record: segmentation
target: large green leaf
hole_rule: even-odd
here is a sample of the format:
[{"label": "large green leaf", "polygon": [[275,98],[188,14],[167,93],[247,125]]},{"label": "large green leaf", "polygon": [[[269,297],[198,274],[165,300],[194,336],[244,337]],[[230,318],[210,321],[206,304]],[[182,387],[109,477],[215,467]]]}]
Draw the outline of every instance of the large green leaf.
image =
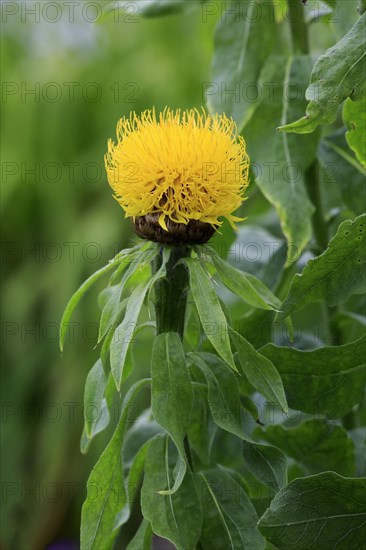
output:
[{"label": "large green leaf", "polygon": [[283,124],[279,129],[288,132],[293,132],[302,134],[311,133],[320,124],[327,124],[335,121],[339,105],[348,97],[358,101],[366,94],[366,53],[365,49],[366,43],[366,34],[365,30],[366,14],[364,14],[347,34],[334,46],[321,55],[315,65],[311,75],[310,85],[306,92],[306,99],[310,102],[306,111],[306,116],[291,124]]},{"label": "large green leaf", "polygon": [[110,347],[110,356],[111,370],[118,390],[120,389],[123,376],[123,372],[129,346],[133,338],[133,335],[137,328],[137,323],[140,312],[146,296],[157,280],[165,276],[166,270],[166,264],[169,258],[170,250],[166,247],[164,250],[162,265],[156,274],[150,277],[146,282],[136,286],[128,300],[125,315],[123,321],[116,329],[113,335]]},{"label": "large green leaf", "polygon": [[358,0],[358,6],[357,8],[360,15],[364,14],[366,11],[366,0]]},{"label": "large green leaf", "polygon": [[189,420],[193,397],[193,391],[182,344],[178,334],[171,332],[160,334],[154,339],[151,368],[152,372],[152,409],[155,420],[170,434],[179,452],[180,457],[178,473],[172,490],[176,491],[183,480],[186,470],[186,458],[184,446],[184,441],[189,425]]},{"label": "large green leaf", "polygon": [[81,550],[97,550],[101,548],[108,550],[112,545],[117,532],[114,528],[115,520],[117,515],[126,503],[127,497],[124,485],[121,452],[127,422],[131,420],[131,406],[134,406],[134,401],[139,390],[148,384],[149,380],[144,379],[136,383],[129,391],[124,400],[120,419],[113,437],[90,474],[87,485],[87,496],[82,509],[81,534]]},{"label": "large green leaf", "polygon": [[360,163],[366,168],[366,95],[363,100],[355,102],[349,99],[345,102],[343,110],[343,118],[348,130],[346,137],[349,147],[354,151]]},{"label": "large green leaf", "polygon": [[366,214],[362,214],[353,221],[347,220],[340,225],[336,235],[330,242],[328,248],[323,254],[308,262],[301,275],[296,274],[293,279],[287,296],[282,305],[279,320],[302,308],[308,304],[324,300],[329,305],[335,305],[345,302],[351,295],[364,293],[366,289],[366,271],[365,267],[366,259]]},{"label": "large green leaf", "polygon": [[357,4],[358,0],[352,0],[351,4],[346,0],[336,0],[336,8],[333,16],[328,19],[332,33],[336,42],[340,41],[350,31],[357,21],[359,17],[357,10]]},{"label": "large green leaf", "polygon": [[216,30],[212,71],[212,82],[206,83],[206,93],[207,101],[210,111],[224,113],[228,116],[232,116],[240,130],[253,114],[258,105],[258,96],[260,92],[258,85],[258,78],[263,65],[267,58],[271,54],[276,37],[276,27],[273,4],[264,0],[253,2],[249,0],[244,0],[240,2],[231,2],[221,17]]},{"label": "large green leaf", "polygon": [[118,391],[120,390],[124,367],[129,346],[133,338],[133,333],[136,329],[138,318],[146,295],[150,287],[150,281],[144,284],[136,287],[129,298],[124,319],[114,332],[110,347],[110,357],[111,369]]},{"label": "large green leaf", "polygon": [[366,379],[366,336],[352,343],[337,347],[326,347],[310,351],[301,351],[293,348],[279,347],[269,344],[260,349],[261,353],[270,359],[276,367],[280,374],[285,388],[288,402],[291,408],[313,414],[323,413],[333,418],[339,418],[351,411],[354,405],[362,401]]},{"label": "large green leaf", "polygon": [[106,398],[103,398],[100,405],[99,412],[97,420],[93,425],[91,433],[87,435],[85,424],[80,441],[80,450],[82,454],[86,454],[89,450],[92,439],[97,435],[106,429],[109,424],[110,420],[110,414]]},{"label": "large green leaf", "polygon": [[248,496],[241,486],[227,473],[217,468],[199,473],[201,484],[201,496],[203,504],[203,526],[200,541],[204,550],[235,550],[247,548],[254,550],[264,550],[265,543],[257,528],[257,514]]},{"label": "large green leaf", "polygon": [[237,380],[235,374],[226,369],[221,360],[214,355],[206,353],[190,353],[189,356],[195,365],[201,369],[205,376],[208,386],[208,401],[213,419],[219,427],[239,437],[242,441],[243,452],[247,467],[256,478],[276,491],[280,489],[287,481],[286,458],[280,450],[274,447],[256,443],[253,439],[244,432],[243,425],[243,411],[241,407]]},{"label": "large green leaf", "polygon": [[240,225],[235,241],[230,248],[227,254],[227,261],[239,270],[254,275],[263,283],[272,289],[276,287],[282,277],[283,270],[286,259],[286,244],[284,240],[278,236],[275,236],[260,225],[252,225],[246,222]]},{"label": "large green leaf", "polygon": [[278,310],[281,304],[277,297],[258,278],[251,274],[242,272],[229,264],[225,261],[210,247],[204,247],[207,257],[211,259],[223,284],[232,292],[240,297],[250,305],[259,308],[269,310],[274,309]]},{"label": "large green leaf", "polygon": [[[171,494],[172,482],[172,471],[175,466],[177,457],[169,445],[169,437],[158,435],[151,442],[146,460],[145,473],[141,494],[141,504],[143,516],[151,522],[154,533],[169,540],[180,550],[194,550],[200,536],[202,522],[201,507],[192,473],[188,469],[178,491]],[[168,494],[163,495],[158,493],[163,487]]]},{"label": "large green leaf", "polygon": [[313,136],[302,138],[298,136],[290,136],[284,133],[275,132],[275,128],[302,113],[306,106],[300,90],[305,89],[311,71],[311,59],[306,56],[285,57],[271,56],[262,71],[259,83],[263,92],[259,106],[260,116],[252,119],[246,127],[247,144],[251,160],[256,168],[257,182],[264,195],[275,207],[279,216],[283,232],[289,244],[288,263],[295,260],[312,235],[311,216],[314,210],[305,189],[304,174],[315,158],[317,139]]},{"label": "large green leaf", "polygon": [[274,405],[280,408],[283,412],[287,413],[288,409],[284,390],[280,375],[270,360],[262,355],[243,337],[239,334],[233,331],[232,338],[234,345],[238,353],[238,361],[241,371],[246,377],[253,387]]},{"label": "large green leaf", "polygon": [[318,152],[318,157],[320,164],[324,171],[324,185],[327,200],[337,191],[339,196],[336,196],[332,205],[338,207],[342,202],[356,215],[363,214],[366,201],[366,188],[365,183],[366,171],[359,163],[353,153],[349,148],[345,136],[345,130],[341,129],[333,134],[327,136],[320,141]]},{"label": "large green leaf", "polygon": [[190,275],[190,288],[194,299],[204,332],[211,343],[221,357],[233,370],[237,370],[234,361],[231,349],[226,318],[214,289],[207,273],[200,263],[200,260],[189,258],[183,258],[188,267]]},{"label": "large green leaf", "polygon": [[320,419],[310,419],[293,428],[286,428],[281,425],[271,425],[265,428],[259,428],[255,429],[255,435],[271,444],[275,445],[305,468],[308,473],[313,474],[327,470],[331,470],[345,476],[355,476],[355,449],[353,441],[347,434],[346,430],[340,426]]},{"label": "large green leaf", "polygon": [[210,450],[210,413],[207,401],[207,389],[205,384],[195,383],[197,384],[193,384],[194,393],[189,426],[188,433],[189,444],[191,448],[197,456],[201,464],[203,464],[205,468],[208,468],[211,463]]},{"label": "large green leaf", "polygon": [[59,343],[61,351],[63,351],[65,340],[71,317],[80,300],[89,289],[101,278],[108,273],[112,272],[114,270],[119,266],[119,262],[116,258],[105,266],[97,271],[86,280],[80,287],[72,297],[69,301],[63,314],[60,325],[60,336]]},{"label": "large green leaf", "polygon": [[309,550],[334,550],[338,549],[361,550],[366,539],[366,478],[347,479],[331,472],[327,472],[310,477],[296,479],[278,493],[272,502],[270,507],[259,521],[259,529],[270,541],[283,550]]},{"label": "large green leaf", "polygon": [[[147,454],[152,440],[147,440],[139,449],[133,459],[129,466],[128,476],[126,477],[125,484],[127,499],[126,503],[119,511],[115,519],[113,529],[116,530],[127,522],[130,516],[133,505],[139,501],[139,489],[146,461]],[[127,471],[127,466],[124,459],[124,447],[122,453],[123,464],[122,469]],[[137,418],[135,422],[139,422]]]},{"label": "large green leaf", "polygon": [[121,302],[122,294],[125,286],[136,270],[142,263],[147,263],[149,255],[143,253],[128,264],[125,259],[117,270],[119,271],[121,267],[127,269],[122,278],[121,282],[117,285],[111,286],[109,296],[103,308],[101,316],[99,329],[98,342],[103,339],[106,334],[116,322],[120,310],[122,305]]}]

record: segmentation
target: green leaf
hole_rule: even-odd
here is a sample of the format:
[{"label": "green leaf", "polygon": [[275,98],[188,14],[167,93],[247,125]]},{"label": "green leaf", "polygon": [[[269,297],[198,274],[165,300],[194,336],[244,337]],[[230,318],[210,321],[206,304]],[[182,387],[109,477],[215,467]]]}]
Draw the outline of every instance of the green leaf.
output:
[{"label": "green leaf", "polygon": [[102,340],[106,334],[113,326],[115,324],[122,306],[121,300],[123,291],[129,280],[140,265],[146,263],[147,254],[143,252],[137,257],[132,260],[129,266],[128,264],[122,265],[123,268],[128,270],[124,274],[120,283],[110,288],[110,293],[107,301],[103,308],[101,316],[99,329],[98,342]]},{"label": "green leaf", "polygon": [[106,398],[103,398],[100,405],[99,414],[97,419],[89,438],[86,432],[85,425],[84,426],[80,442],[80,450],[82,454],[86,454],[90,447],[91,442],[94,437],[106,429],[109,424],[110,420],[110,415],[108,406]]},{"label": "green leaf", "polygon": [[118,263],[115,259],[89,277],[80,287],[72,297],[69,301],[64,312],[60,325],[60,333],[59,344],[62,353],[64,346],[65,340],[70,319],[80,300],[89,289],[102,277],[108,273],[112,271],[118,267]]},{"label": "green leaf", "polygon": [[137,322],[145,297],[156,281],[165,276],[166,270],[166,264],[169,258],[170,250],[165,247],[163,257],[163,261],[161,267],[155,275],[151,277],[146,283],[136,286],[128,300],[125,315],[123,321],[117,328],[114,333],[110,348],[110,355],[111,369],[118,391],[120,390],[127,353],[134,333],[137,328]]},{"label": "green leaf", "polygon": [[101,415],[103,398],[107,380],[106,376],[104,372],[101,360],[99,358],[88,374],[85,385],[84,396],[84,417],[86,434],[89,439],[91,438],[93,431]]},{"label": "green leaf", "polygon": [[310,102],[306,111],[306,116],[291,124],[283,124],[279,129],[286,132],[293,132],[302,134],[311,133],[320,124],[329,124],[335,121],[339,105],[350,96],[354,100],[361,99],[366,93],[366,81],[365,77],[366,67],[366,35],[365,30],[366,14],[364,14],[347,34],[334,46],[321,55],[315,65],[311,75],[310,85],[306,92],[306,99]]},{"label": "green leaf", "polygon": [[131,408],[137,395],[141,388],[147,385],[151,381],[143,379],[139,381],[130,389],[125,398],[123,405],[120,419],[113,437],[90,474],[87,485],[87,496],[82,509],[81,536],[81,550],[98,550],[102,548],[106,550],[110,549],[117,533],[114,529],[115,518],[126,503],[127,497],[124,485],[121,455],[122,446],[127,423],[130,419]]},{"label": "green leaf", "polygon": [[335,191],[340,190],[334,202],[336,206],[343,202],[355,215],[362,214],[366,203],[366,188],[365,183],[366,171],[359,163],[353,153],[348,147],[345,136],[345,130],[341,129],[331,135],[329,135],[322,139],[319,145],[318,156],[321,166],[325,172],[324,181],[324,185],[327,197]]},{"label": "green leaf", "polygon": [[[126,502],[119,511],[115,519],[113,530],[116,530],[126,523],[130,517],[132,508],[135,503],[139,501],[138,495],[138,491],[141,481],[146,460],[147,453],[152,440],[147,440],[140,448],[134,457],[130,465],[128,476],[125,482],[125,485],[127,497]],[[124,447],[122,451],[123,465],[123,470],[127,469],[124,459]]]},{"label": "green leaf", "polygon": [[[97,420],[92,429],[90,437],[87,436],[86,428],[84,427],[80,445],[81,452],[84,454],[88,452],[92,439],[101,432],[106,429],[109,424],[113,405],[115,402],[116,386],[111,373],[109,373],[104,390],[104,395],[100,405],[99,414]],[[95,389],[96,393],[99,390]]]},{"label": "green leaf", "polygon": [[[240,130],[252,116],[258,105],[258,90],[257,83],[262,66],[272,51],[276,36],[276,26],[273,5],[265,0],[260,0],[256,2],[246,0],[240,3],[232,2],[228,5],[227,12],[222,13],[215,35],[215,40],[212,70],[212,82],[205,83],[205,89],[209,110],[213,113],[220,112],[232,117],[236,122]],[[259,12],[261,16],[256,16]]]},{"label": "green leaf", "polygon": [[223,470],[217,468],[200,473],[202,500],[204,504],[203,509],[203,527],[200,541],[204,550],[234,550],[248,548],[252,550],[263,550],[265,545],[264,541],[257,529],[258,516],[248,496],[241,486],[229,475]]},{"label": "green leaf", "polygon": [[196,383],[198,384],[193,384],[194,393],[189,426],[187,433],[190,447],[195,453],[199,459],[200,463],[204,465],[207,468],[210,464],[210,437],[209,428],[210,414],[207,402],[207,390],[205,385]]},{"label": "green leaf", "polygon": [[352,440],[341,426],[333,424],[324,420],[310,419],[293,428],[286,428],[281,425],[269,425],[266,429],[260,428],[255,429],[255,435],[261,439],[279,447],[287,455],[295,460],[306,469],[308,473],[313,474],[328,470],[334,471],[342,475],[352,477],[355,473],[355,448]]},{"label": "green leaf", "polygon": [[126,550],[151,550],[153,532],[151,527],[151,523],[144,518],[141,523],[135,535],[128,545]]},{"label": "green leaf", "polygon": [[184,261],[188,267],[190,275],[190,286],[204,332],[217,352],[222,358],[233,370],[237,371],[234,361],[231,349],[226,318],[223,312],[218,298],[213,288],[209,277],[199,260],[190,258],[184,258]]},{"label": "green leaf", "polygon": [[154,339],[151,368],[152,372],[152,409],[155,420],[170,434],[179,452],[180,457],[178,473],[172,491],[176,491],[183,480],[186,470],[186,456],[183,442],[189,425],[189,420],[193,397],[193,390],[185,359],[183,347],[178,334],[171,332],[160,334]]},{"label": "green leaf", "polygon": [[366,379],[366,366],[365,362],[366,346],[366,337],[362,337],[355,342],[337,347],[326,347],[310,351],[302,351],[292,348],[278,347],[270,343],[260,349],[261,353],[273,362],[280,374],[285,388],[288,402],[291,408],[313,414],[325,414],[332,418],[340,418],[352,410],[353,406],[362,401]]},{"label": "green leaf", "polygon": [[333,550],[337,549],[360,550],[366,538],[366,478],[347,479],[331,472],[327,472],[310,477],[296,479],[278,493],[259,522],[259,528],[263,535],[282,550],[309,550]]},{"label": "green leaf", "polygon": [[137,417],[136,421],[127,432],[124,440],[123,453],[123,457],[125,468],[129,468],[133,462],[135,457],[139,451],[145,444],[145,443],[164,430],[153,420],[150,407]]},{"label": "green leaf", "polygon": [[296,260],[312,235],[311,218],[314,208],[309,199],[305,188],[304,175],[306,169],[314,162],[318,139],[314,136],[303,138],[273,131],[276,127],[301,114],[305,108],[306,102],[302,99],[300,91],[305,88],[309,78],[312,63],[308,56],[299,56],[289,57],[271,56],[262,70],[259,85],[263,92],[259,107],[260,117],[253,118],[246,127],[248,151],[252,162],[256,168],[257,184],[264,195],[276,209],[281,223],[282,230],[289,244],[287,265]]},{"label": "green leaf", "polygon": [[356,102],[349,99],[345,102],[343,110],[343,119],[348,131],[346,135],[347,142],[349,146],[355,153],[361,165],[366,169],[366,97],[361,100]]},{"label": "green leaf", "polygon": [[243,431],[243,412],[241,407],[237,380],[235,374],[225,368],[221,360],[214,355],[206,353],[190,353],[189,356],[195,365],[199,367],[205,375],[208,386],[208,401],[213,419],[219,427],[237,436],[242,440],[243,452],[247,467],[255,477],[276,491],[287,482],[286,471],[287,465],[286,458],[280,450],[274,447],[256,443]]},{"label": "green leaf", "polygon": [[[188,469],[179,490],[171,494],[172,480],[172,471],[176,462],[176,455],[169,446],[169,437],[158,435],[152,441],[147,455],[144,479],[141,494],[141,504],[143,516],[151,522],[154,533],[169,540],[180,550],[194,550],[200,536],[202,521],[201,507],[193,477]],[[166,495],[158,494],[163,486],[168,490]]]},{"label": "green leaf", "polygon": [[286,244],[284,240],[279,237],[272,234],[260,225],[251,225],[246,222],[239,227],[237,232],[235,241],[230,248],[227,255],[227,262],[241,271],[254,275],[263,283],[271,289],[275,288],[281,279],[286,258]]},{"label": "green leaf", "polygon": [[138,318],[146,295],[150,286],[150,280],[144,285],[140,285],[135,288],[128,301],[125,316],[123,321],[114,332],[110,347],[110,355],[111,369],[118,391],[120,390],[124,367],[129,346],[136,328]]},{"label": "green leaf", "polygon": [[366,214],[362,214],[353,221],[347,220],[340,225],[336,235],[330,242],[327,249],[323,254],[308,262],[301,275],[296,274],[293,279],[288,294],[281,307],[282,312],[277,316],[281,319],[301,309],[308,304],[324,300],[330,306],[336,305],[345,302],[351,295],[364,293],[366,288],[366,272],[365,268],[366,258]]},{"label": "green leaf", "polygon": [[222,282],[229,290],[243,299],[248,304],[261,309],[269,310],[274,309],[279,310],[281,303],[275,295],[255,276],[241,271],[233,267],[225,261],[221,259],[219,255],[210,247],[204,247],[204,250],[212,261]]},{"label": "green leaf", "polygon": [[246,377],[252,386],[273,404],[281,409],[287,415],[288,409],[284,390],[280,375],[270,360],[259,353],[246,339],[236,332],[232,331],[232,339],[235,347],[238,353],[238,361],[241,371]]}]

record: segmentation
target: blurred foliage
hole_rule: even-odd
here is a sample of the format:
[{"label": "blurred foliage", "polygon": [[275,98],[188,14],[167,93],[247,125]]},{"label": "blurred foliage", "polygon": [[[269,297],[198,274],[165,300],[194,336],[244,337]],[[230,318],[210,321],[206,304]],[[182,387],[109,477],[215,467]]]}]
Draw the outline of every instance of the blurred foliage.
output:
[{"label": "blurred foliage", "polygon": [[[202,82],[208,80],[214,16],[204,24],[197,12],[178,17],[130,22],[121,15],[119,24],[112,19],[99,26],[83,19],[81,5],[75,8],[75,22],[70,22],[64,3],[60,2],[63,18],[54,24],[46,20],[55,16],[51,11],[37,23],[33,15],[8,14],[3,28],[2,68],[3,72],[2,127],[3,300],[2,325],[3,428],[2,433],[4,496],[2,506],[2,543],[5,548],[43,548],[56,540],[67,539],[78,541],[81,505],[85,497],[86,478],[109,434],[100,435],[87,456],[80,455],[79,444],[83,424],[82,397],[86,375],[95,361],[98,311],[96,299],[83,302],[75,319],[75,328],[62,358],[59,353],[57,332],[62,312],[70,296],[85,278],[135,239],[107,183],[103,158],[108,137],[114,137],[117,120],[131,110],[140,111],[153,105],[159,110],[167,105],[183,108],[202,105]],[[135,345],[139,368],[136,378],[147,368],[149,347]],[[147,332],[139,335],[139,342],[150,337]],[[26,2],[28,9],[42,3]]]},{"label": "blurred foliage", "polygon": [[[215,27],[224,3],[217,2],[218,9],[204,14],[200,9],[156,19],[144,19],[121,11],[118,18],[108,17],[103,24],[92,24],[93,13],[84,9],[90,2],[84,0],[75,7],[73,19],[64,2],[59,1],[61,20],[52,23],[53,11],[42,12],[42,2],[3,2],[1,66],[3,70],[2,125],[2,214],[3,218],[2,359],[2,418],[3,484],[1,545],[6,549],[44,548],[66,539],[78,547],[81,504],[85,497],[86,481],[119,416],[121,399],[117,399],[110,428],[96,437],[87,456],[80,453],[79,442],[83,427],[82,398],[86,376],[99,354],[96,346],[99,314],[96,288],[89,300],[83,301],[74,319],[74,330],[61,358],[58,347],[58,326],[68,298],[88,276],[114,256],[116,252],[136,240],[108,186],[105,175],[103,158],[108,137],[114,137],[116,121],[123,115],[155,106],[158,111],[165,107],[198,108],[205,104],[205,91],[210,80]],[[211,243],[220,255],[259,277],[283,298],[285,284],[281,281],[287,250],[276,213],[254,185],[241,212],[250,219],[236,237],[226,224]],[[318,156],[325,161],[320,176],[326,189],[331,235],[340,222],[359,213],[360,203],[344,187],[348,177],[359,187],[351,151],[341,155],[345,143],[343,123],[339,115],[336,123],[320,142]],[[256,348],[270,341],[289,346],[288,328],[273,322],[273,312],[256,312],[221,288],[236,327]],[[309,0],[310,42],[315,56],[331,46],[350,29],[359,15],[348,8],[348,0],[338,1],[337,17],[314,16],[317,2]],[[322,305],[305,308],[299,323],[294,315],[295,340],[290,344],[304,350],[331,343],[331,328],[326,323]],[[142,331],[133,347],[136,366],[131,383],[147,374],[151,352],[151,331]],[[343,342],[359,338],[362,304],[351,299],[352,313],[338,312]],[[276,54],[289,54],[289,29],[284,17],[284,1],[276,3],[276,21],[279,26]],[[310,249],[287,274],[287,284],[295,271],[300,273],[312,253]],[[343,160],[342,177],[328,170],[338,155]],[[123,549],[138,521],[126,528],[119,543]],[[38,4],[41,11],[39,19],[29,11]],[[260,256],[250,243],[259,243]],[[141,409],[148,404],[141,396]],[[247,135],[248,147],[254,144]]]}]

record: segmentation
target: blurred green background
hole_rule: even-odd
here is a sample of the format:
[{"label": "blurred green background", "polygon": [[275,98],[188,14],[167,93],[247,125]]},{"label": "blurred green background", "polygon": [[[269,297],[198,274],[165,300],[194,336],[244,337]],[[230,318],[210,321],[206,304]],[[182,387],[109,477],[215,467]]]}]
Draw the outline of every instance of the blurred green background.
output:
[{"label": "blurred green background", "polygon": [[[103,160],[108,137],[114,137],[117,119],[133,110],[139,112],[154,105],[160,111],[166,106],[185,108],[202,106],[204,83],[209,82],[214,30],[219,13],[203,18],[200,8],[178,16],[144,19],[132,13],[120,13],[118,23],[111,17],[103,23],[93,24],[104,2],[2,2],[2,101],[2,189],[1,194],[2,222],[2,463],[1,548],[8,549],[78,548],[80,515],[88,475],[109,436],[110,430],[96,437],[87,455],[81,455],[79,443],[83,424],[82,401],[86,375],[98,356],[95,346],[99,314],[96,288],[79,306],[63,357],[58,349],[58,327],[65,305],[72,294],[87,277],[135,239],[107,183]],[[279,252],[270,263],[267,258],[247,259],[241,267],[254,272],[276,290],[287,254],[275,211],[253,185],[243,214],[249,218],[238,238],[245,242],[264,243],[277,242]],[[320,23],[311,27],[311,43],[316,55],[332,44],[350,27],[357,16],[342,2],[339,17],[332,26]],[[150,333],[142,332],[134,349],[136,360],[135,379],[148,370]],[[257,346],[271,338],[271,318],[260,314],[252,327],[264,327],[260,333],[247,331],[245,336]],[[327,327],[321,326],[321,311],[317,331],[304,336],[298,347],[314,346],[327,341]],[[243,306],[227,294],[225,298],[235,318],[245,317]],[[233,233],[225,227],[220,241],[229,244],[233,241]],[[284,51],[288,42],[288,28],[284,21],[282,28]],[[346,326],[350,340],[354,336]]]},{"label": "blurred green background", "polygon": [[[103,444],[97,439],[87,456],[80,455],[79,443],[83,422],[82,401],[85,378],[96,357],[94,347],[98,318],[97,291],[84,300],[75,319],[75,328],[62,358],[57,344],[57,328],[67,300],[85,278],[110,259],[133,239],[129,226],[107,183],[103,160],[108,137],[114,137],[117,120],[131,110],[141,111],[154,105],[159,110],[167,106],[183,108],[202,105],[202,82],[208,79],[215,18],[211,17],[204,25],[199,11],[176,17],[146,20],[121,13],[118,25],[113,18],[102,24],[92,24],[99,3],[75,2],[73,15],[61,1],[62,17],[56,22],[57,11],[48,2],[21,2],[15,14],[14,1],[2,4],[2,196],[3,242],[2,383],[3,397],[2,420],[2,548],[41,549],[54,542],[68,539],[78,544],[81,505],[85,494],[86,480]],[[83,4],[90,6],[83,14]]]}]

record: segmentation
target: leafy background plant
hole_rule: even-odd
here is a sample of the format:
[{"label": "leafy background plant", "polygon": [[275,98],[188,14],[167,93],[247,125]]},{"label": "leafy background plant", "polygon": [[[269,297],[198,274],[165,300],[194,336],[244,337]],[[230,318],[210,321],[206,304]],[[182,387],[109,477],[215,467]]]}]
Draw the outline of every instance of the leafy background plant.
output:
[{"label": "leafy background plant", "polygon": [[[142,507],[146,519],[136,535],[135,548],[149,547],[152,521],[155,532],[188,549],[203,525],[201,544],[212,549],[212,528],[218,548],[240,547],[242,537],[256,547],[283,548],[297,539],[298,548],[311,546],[320,532],[319,548],[331,548],[341,539],[345,548],[359,548],[359,532],[350,519],[364,513],[365,437],[364,296],[364,283],[365,137],[362,124],[364,98],[364,7],[356,1],[308,2],[302,20],[299,2],[291,0],[293,41],[285,1],[259,3],[243,2],[134,2],[139,14],[121,12],[118,23],[108,1],[101,3],[104,24],[93,25],[78,13],[73,24],[65,17],[56,23],[8,14],[4,26],[2,61],[9,87],[4,95],[2,208],[6,222],[4,232],[3,368],[4,406],[2,445],[4,450],[2,538],[9,548],[40,548],[66,537],[77,546],[81,505],[89,472],[104,449],[105,477],[111,474],[109,461],[118,455],[120,428],[112,435],[118,422],[123,425],[150,404],[148,390],[135,395],[132,410],[126,392],[138,380],[149,376],[152,339],[150,325],[133,337],[124,367],[132,373],[118,396],[102,368],[106,358],[100,347],[93,349],[98,337],[97,287],[79,306],[73,346],[67,345],[60,359],[56,333],[65,303],[81,282],[134,240],[118,206],[111,201],[103,170],[103,144],[114,131],[115,120],[132,109],[138,111],[151,106],[198,107],[206,100],[210,109],[233,115],[246,138],[253,165],[250,199],[242,208],[247,219],[236,236],[226,225],[211,245],[236,268],[256,276],[283,301],[282,314],[245,302],[221,285],[217,288],[234,328],[261,358],[258,370],[271,363],[281,376],[291,410],[288,418],[273,405],[276,374],[268,387],[255,385],[246,365],[241,366],[239,344],[235,359],[243,377],[237,389],[233,372],[212,360],[210,344],[197,329],[199,323],[192,296],[185,345],[193,354],[203,342],[209,368],[198,365],[201,382],[210,386],[207,405],[197,384],[190,395],[198,418],[189,436],[203,469],[195,486],[189,474],[184,479],[183,492],[149,502],[148,486],[161,490],[168,471],[173,480],[177,452],[159,426],[144,412],[124,443],[125,466],[135,484],[146,459]],[[236,418],[221,413],[238,408],[242,399],[243,425],[258,446],[266,442],[278,448],[275,476],[262,472],[262,485],[249,465],[254,446],[237,438]],[[120,495],[110,524],[95,535],[107,545],[113,527],[125,523],[133,495]],[[86,404],[101,401],[102,418],[86,424],[80,451],[78,441],[83,429],[81,394],[88,374]],[[64,83],[71,81],[83,86],[96,81],[103,89],[99,101],[88,101],[79,94],[71,101]],[[188,531],[167,533],[162,501],[168,497],[181,525],[194,516],[195,520]],[[141,522],[138,507],[132,505],[132,516],[117,539],[117,547],[125,548]],[[314,527],[309,531],[300,530],[308,502],[303,495],[312,490],[318,495],[317,506],[306,518]],[[50,101],[44,84],[56,81],[64,91],[58,101]],[[199,426],[202,415],[213,419],[222,430],[213,440],[214,424],[211,420],[206,431]],[[341,506],[342,519],[336,526],[323,520]],[[82,169],[92,160],[101,166],[96,177]],[[100,296],[100,306],[113,303],[113,288]],[[40,82],[40,98],[24,93]],[[246,9],[244,21],[225,9]],[[257,82],[261,95],[251,100],[252,84]],[[206,504],[202,518],[197,512],[202,494]],[[72,178],[66,162],[78,163]],[[290,505],[292,526],[284,531]],[[224,392],[219,407],[215,398],[220,387]],[[227,495],[239,495],[240,509]],[[262,17],[251,17],[262,3]],[[285,313],[292,315],[292,329],[284,318]],[[240,448],[246,449],[247,465],[243,463]],[[56,162],[57,179],[48,164]],[[230,93],[239,83],[239,97]],[[127,407],[120,417],[122,399]],[[184,511],[182,501],[192,506]]]}]

